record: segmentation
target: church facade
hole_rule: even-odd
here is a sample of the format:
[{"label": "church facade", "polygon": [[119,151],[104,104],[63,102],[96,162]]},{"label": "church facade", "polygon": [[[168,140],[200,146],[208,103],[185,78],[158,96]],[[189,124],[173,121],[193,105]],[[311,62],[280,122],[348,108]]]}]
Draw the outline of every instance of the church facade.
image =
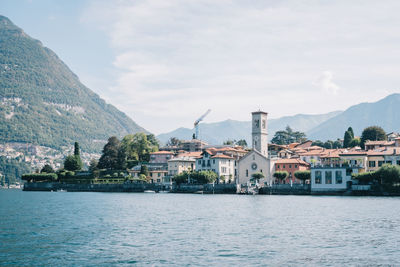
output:
[{"label": "church facade", "polygon": [[265,178],[259,181],[262,183],[266,182],[271,185],[273,179],[272,175],[274,168],[274,164],[275,160],[271,160],[268,155],[268,134],[267,119],[268,113],[262,111],[252,112],[252,150],[239,160],[238,165],[238,184],[247,184],[251,180],[253,173],[262,173]]}]

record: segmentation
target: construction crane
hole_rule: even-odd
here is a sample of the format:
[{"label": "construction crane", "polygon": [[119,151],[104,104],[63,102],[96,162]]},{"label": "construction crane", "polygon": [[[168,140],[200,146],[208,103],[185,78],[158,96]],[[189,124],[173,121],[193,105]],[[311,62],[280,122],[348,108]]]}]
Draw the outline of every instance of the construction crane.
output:
[{"label": "construction crane", "polygon": [[195,139],[198,139],[199,135],[199,131],[198,126],[199,128],[199,124],[211,111],[211,109],[208,109],[203,115],[194,122],[195,132]]}]

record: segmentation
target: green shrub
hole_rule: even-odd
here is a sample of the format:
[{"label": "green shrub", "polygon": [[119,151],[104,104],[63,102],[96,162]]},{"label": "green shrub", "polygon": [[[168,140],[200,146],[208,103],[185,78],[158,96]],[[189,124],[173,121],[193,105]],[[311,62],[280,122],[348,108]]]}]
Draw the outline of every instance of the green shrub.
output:
[{"label": "green shrub", "polygon": [[56,174],[54,173],[42,173],[38,174],[26,174],[22,175],[22,180],[38,182],[47,181],[56,181],[58,178]]}]

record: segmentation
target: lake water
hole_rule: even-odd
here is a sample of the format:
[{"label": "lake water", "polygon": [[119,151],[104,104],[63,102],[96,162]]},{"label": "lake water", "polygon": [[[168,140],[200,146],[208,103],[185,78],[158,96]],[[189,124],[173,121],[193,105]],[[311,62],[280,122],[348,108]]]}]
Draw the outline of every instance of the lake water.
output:
[{"label": "lake water", "polygon": [[134,265],[169,266],[173,265],[218,266],[305,266],[400,265],[400,198],[295,196],[263,196],[121,193],[24,192],[17,190],[0,190],[0,266],[14,265],[19,266],[69,265],[82,266],[115,266]]}]

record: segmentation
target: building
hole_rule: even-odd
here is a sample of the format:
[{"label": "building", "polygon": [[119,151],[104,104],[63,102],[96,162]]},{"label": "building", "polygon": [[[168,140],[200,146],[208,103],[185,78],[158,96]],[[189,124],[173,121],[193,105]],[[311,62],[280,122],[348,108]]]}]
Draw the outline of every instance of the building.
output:
[{"label": "building", "polygon": [[[157,183],[170,184],[171,180],[170,181],[170,177],[168,174],[168,169],[167,164],[156,164],[152,163],[154,164],[146,164],[146,165],[148,169],[149,176],[148,174],[147,179],[152,183]],[[129,170],[128,172],[132,175],[133,178],[139,178],[140,176],[141,169],[141,165],[137,165]]]},{"label": "building", "polygon": [[286,184],[289,183],[295,183],[299,184],[303,182],[302,181],[296,178],[294,174],[297,171],[304,171],[309,170],[310,166],[310,164],[300,159],[296,158],[288,158],[284,159],[278,159],[275,163],[275,171],[287,171],[289,174],[287,178],[282,182]]},{"label": "building", "polygon": [[154,152],[150,153],[150,163],[167,164],[168,160],[172,159],[174,157],[174,153],[170,151],[157,151],[159,152]]},{"label": "building", "polygon": [[196,169],[195,164],[196,160],[194,158],[190,157],[175,157],[177,158],[170,159],[168,162],[168,174],[169,176],[173,176],[179,174],[180,174],[185,171],[193,171]]},{"label": "building", "polygon": [[212,171],[218,174],[219,179],[218,182],[225,182],[227,183],[234,182],[234,158],[230,156],[224,154],[211,149],[206,149],[202,154],[202,156],[196,160],[196,165],[195,167],[197,171]]},{"label": "building", "polygon": [[252,150],[244,156],[238,161],[238,175],[237,184],[247,184],[251,181],[253,173],[260,173],[264,174],[265,178],[260,182],[265,182],[271,185],[272,177],[272,173],[274,168],[274,164],[275,160],[270,159],[268,153],[268,140],[267,121],[267,117],[268,113],[262,111],[252,112]]},{"label": "building", "polygon": [[365,143],[365,150],[373,150],[386,147],[391,147],[395,146],[396,141],[395,140],[391,141],[385,141],[387,140],[381,141],[373,141],[367,140]]},{"label": "building", "polygon": [[322,166],[312,167],[311,170],[311,192],[318,193],[340,192],[344,192],[349,189],[350,189],[353,182],[352,179],[352,173],[358,173],[358,167],[352,168],[351,166],[347,167],[343,166],[336,167],[326,166]]}]

